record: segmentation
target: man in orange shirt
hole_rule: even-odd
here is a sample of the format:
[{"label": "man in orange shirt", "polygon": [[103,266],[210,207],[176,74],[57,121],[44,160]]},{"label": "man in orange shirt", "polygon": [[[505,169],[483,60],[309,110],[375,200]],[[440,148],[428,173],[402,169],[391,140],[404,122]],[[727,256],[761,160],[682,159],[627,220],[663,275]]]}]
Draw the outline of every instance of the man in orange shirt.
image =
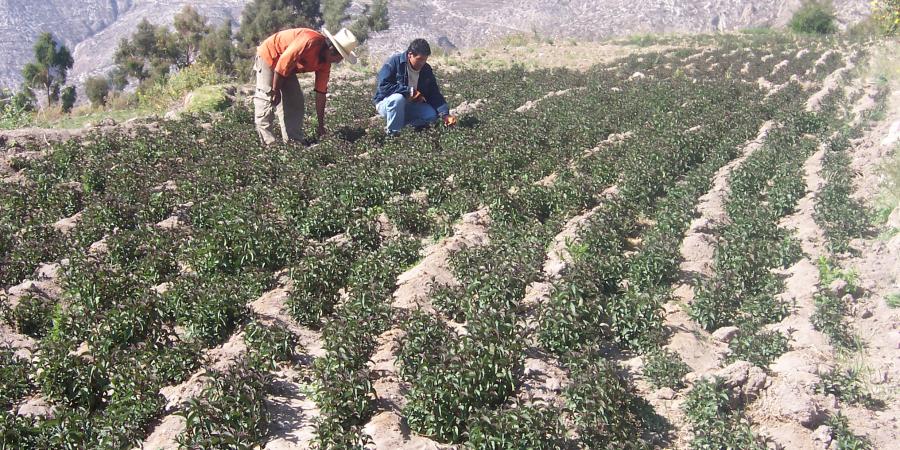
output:
[{"label": "man in orange shirt", "polygon": [[277,32],[262,42],[258,48],[254,69],[256,80],[256,92],[254,97],[255,122],[257,131],[264,144],[269,145],[276,141],[273,116],[277,115],[281,123],[281,134],[284,141],[303,142],[304,98],[296,74],[315,72],[316,111],[318,120],[317,136],[325,135],[325,111],[327,88],[332,63],[337,63],[345,59],[353,65],[357,58],[352,52],[359,44],[350,30],[344,29],[333,35],[323,28],[322,34],[312,29],[296,28]]}]

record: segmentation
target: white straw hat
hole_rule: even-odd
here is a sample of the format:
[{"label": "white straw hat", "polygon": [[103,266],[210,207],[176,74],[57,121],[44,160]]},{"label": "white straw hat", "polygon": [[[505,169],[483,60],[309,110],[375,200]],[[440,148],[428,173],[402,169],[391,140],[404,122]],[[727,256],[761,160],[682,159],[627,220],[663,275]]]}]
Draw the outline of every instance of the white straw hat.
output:
[{"label": "white straw hat", "polygon": [[357,58],[353,51],[359,44],[356,38],[352,32],[345,28],[343,28],[333,36],[329,31],[323,27],[323,32],[328,39],[333,43],[335,47],[345,60],[351,64],[355,64],[357,62]]}]

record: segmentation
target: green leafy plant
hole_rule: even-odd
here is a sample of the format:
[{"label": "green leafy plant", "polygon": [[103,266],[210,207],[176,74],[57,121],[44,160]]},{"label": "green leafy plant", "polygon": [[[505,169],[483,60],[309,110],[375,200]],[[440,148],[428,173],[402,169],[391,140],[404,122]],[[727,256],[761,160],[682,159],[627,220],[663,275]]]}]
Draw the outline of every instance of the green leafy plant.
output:
[{"label": "green leafy plant", "polygon": [[566,448],[565,431],[561,421],[561,412],[553,408],[547,408],[527,406],[513,409],[496,411],[487,411],[473,418],[468,426],[468,438],[467,447],[474,449],[519,449],[523,448],[549,450]]},{"label": "green leafy plant", "polygon": [[855,405],[860,405],[870,409],[882,409],[886,404],[881,400],[874,397],[870,394],[858,371],[835,369],[822,375],[820,383],[816,387],[817,391],[826,395],[830,394],[834,395],[842,401]]},{"label": "green leafy plant", "polygon": [[677,354],[667,350],[653,351],[646,355],[643,371],[644,376],[657,388],[667,387],[674,389],[680,389],[685,386],[683,378],[686,374],[690,372],[690,368],[681,359]]},{"label": "green leafy plant", "polygon": [[865,437],[854,434],[849,425],[848,418],[839,412],[827,418],[825,425],[831,428],[833,437],[837,444],[836,448],[840,450],[867,450],[875,448],[871,442]]},{"label": "green leafy plant", "polygon": [[252,363],[274,368],[279,362],[291,360],[295,353],[295,349],[298,344],[296,338],[290,331],[279,325],[265,325],[257,321],[253,321],[244,328],[244,340],[249,348],[250,358]]},{"label": "green leafy plant", "polygon": [[837,31],[835,23],[836,18],[832,6],[828,3],[817,0],[807,0],[793,15],[788,25],[790,29],[798,33],[817,34],[824,35],[831,34]]},{"label": "green leafy plant", "polygon": [[186,428],[184,433],[178,437],[179,444],[190,448],[224,448],[235,449],[252,447],[261,443],[267,432],[269,419],[265,402],[266,375],[250,367],[244,362],[227,373],[214,373],[210,383],[199,397],[189,400],[188,405],[182,413],[186,420]]},{"label": "green leafy plant", "polygon": [[754,435],[749,425],[742,416],[742,412],[733,409],[733,401],[730,397],[727,390],[719,379],[701,381],[696,383],[688,395],[684,405],[684,410],[694,434],[691,444],[692,448],[722,448],[763,449],[767,447]]},{"label": "green leafy plant", "polygon": [[731,352],[727,359],[730,362],[741,360],[749,362],[759,367],[765,368],[781,355],[788,351],[790,338],[777,331],[756,330],[744,329],[729,343],[729,348]]}]

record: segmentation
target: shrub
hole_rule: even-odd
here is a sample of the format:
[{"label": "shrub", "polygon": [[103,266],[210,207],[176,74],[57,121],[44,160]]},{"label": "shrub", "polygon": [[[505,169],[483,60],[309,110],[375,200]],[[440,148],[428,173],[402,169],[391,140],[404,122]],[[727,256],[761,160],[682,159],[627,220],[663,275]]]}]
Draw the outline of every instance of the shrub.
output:
[{"label": "shrub", "polygon": [[836,448],[840,450],[868,450],[874,448],[872,444],[866,437],[855,435],[850,428],[847,417],[838,412],[838,413],[830,417],[826,420],[825,425],[831,428],[833,437],[837,444]]},{"label": "shrub", "polygon": [[181,413],[186,419],[186,430],[178,439],[180,444],[187,448],[252,448],[263,440],[267,430],[269,419],[265,405],[265,387],[268,382],[266,375],[251,367],[244,361],[231,372],[226,374],[214,372],[212,382],[199,397],[190,400],[185,411]]},{"label": "shrub", "polygon": [[226,83],[228,78],[215,69],[212,65],[196,63],[183,69],[167,78],[152,84],[146,88],[142,88],[138,93],[139,102],[142,106],[149,107],[164,108],[175,102],[180,100],[188,93],[201,87]]},{"label": "shrub", "polygon": [[553,408],[528,406],[509,410],[497,411],[487,411],[473,420],[469,427],[469,435],[468,448],[477,449],[544,449],[548,450],[565,448],[563,437],[565,433],[560,417],[561,412]]},{"label": "shrub", "polygon": [[20,333],[39,339],[45,336],[52,324],[52,316],[54,309],[54,305],[53,301],[41,296],[28,293],[22,297],[18,305],[9,314],[8,321],[14,325]]},{"label": "shrub", "polygon": [[77,99],[77,95],[76,90],[74,86],[66,86],[61,93],[61,107],[63,112],[70,113]]},{"label": "shrub", "polygon": [[667,387],[674,389],[679,389],[684,387],[683,377],[691,370],[676,353],[666,350],[657,350],[648,354],[643,371],[645,377],[649,380],[651,384],[658,388]]},{"label": "shrub", "polygon": [[872,10],[872,18],[879,26],[884,34],[888,36],[892,36],[897,35],[900,30],[900,0],[874,0],[871,2]]},{"label": "shrub", "polygon": [[85,80],[85,92],[93,107],[105,106],[110,90],[109,80],[105,77],[94,76],[96,77],[91,77]]},{"label": "shrub", "polygon": [[836,32],[837,28],[835,24],[835,14],[831,5],[817,0],[808,0],[794,13],[788,27],[796,33],[827,35]]},{"label": "shrub", "polygon": [[684,411],[694,433],[694,437],[691,443],[691,448],[706,449],[761,449],[765,448],[754,435],[749,425],[742,420],[740,411],[733,410],[731,406],[732,401],[722,381],[718,378],[713,380],[703,380],[697,383],[688,395],[684,405]]}]

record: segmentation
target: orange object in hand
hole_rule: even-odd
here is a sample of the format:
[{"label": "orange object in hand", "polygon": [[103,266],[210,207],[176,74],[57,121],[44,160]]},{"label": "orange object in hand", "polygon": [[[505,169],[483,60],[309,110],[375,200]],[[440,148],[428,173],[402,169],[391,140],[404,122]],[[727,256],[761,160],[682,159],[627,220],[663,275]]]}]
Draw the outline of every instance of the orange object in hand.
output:
[{"label": "orange object in hand", "polygon": [[447,126],[454,126],[457,122],[458,121],[456,117],[451,115],[447,115],[444,119],[444,124]]},{"label": "orange object in hand", "polygon": [[410,98],[412,101],[417,102],[424,102],[425,100],[424,96],[422,95],[420,91],[416,90],[415,90],[413,94]]}]

